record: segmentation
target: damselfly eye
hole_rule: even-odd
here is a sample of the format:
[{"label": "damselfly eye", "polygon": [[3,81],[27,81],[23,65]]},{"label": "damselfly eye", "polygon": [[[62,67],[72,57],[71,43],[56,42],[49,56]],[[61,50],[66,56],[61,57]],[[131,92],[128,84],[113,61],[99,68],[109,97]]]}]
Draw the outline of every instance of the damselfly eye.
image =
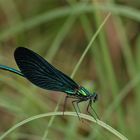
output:
[{"label": "damselfly eye", "polygon": [[94,93],[94,97],[93,100],[94,102],[98,100],[98,94],[96,93]]}]

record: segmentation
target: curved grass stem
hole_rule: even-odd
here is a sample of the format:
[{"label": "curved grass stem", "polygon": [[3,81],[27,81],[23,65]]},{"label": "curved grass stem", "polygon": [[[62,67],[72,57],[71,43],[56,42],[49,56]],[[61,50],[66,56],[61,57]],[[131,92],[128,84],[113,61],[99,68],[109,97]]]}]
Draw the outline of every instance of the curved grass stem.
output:
[{"label": "curved grass stem", "polygon": [[[6,137],[12,132],[19,127],[26,124],[27,123],[32,121],[38,119],[46,117],[55,116],[63,116],[63,112],[51,112],[49,113],[41,114],[33,116],[22,121],[18,123],[9,129],[4,133],[0,136],[0,140],[2,140]],[[129,140],[126,137],[116,130],[107,124],[97,119],[96,121],[93,117],[92,117],[88,115],[80,113],[79,112],[80,117],[86,120],[96,123],[110,132],[119,138],[119,139],[124,140]],[[69,116],[73,116],[77,117],[77,114],[74,112],[65,112],[65,115]]]}]

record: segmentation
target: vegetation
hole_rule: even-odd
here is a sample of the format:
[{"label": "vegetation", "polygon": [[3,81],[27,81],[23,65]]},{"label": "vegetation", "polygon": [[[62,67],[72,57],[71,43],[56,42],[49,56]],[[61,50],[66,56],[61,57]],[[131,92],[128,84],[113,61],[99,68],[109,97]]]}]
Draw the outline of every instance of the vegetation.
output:
[{"label": "vegetation", "polygon": [[[6,135],[5,139],[14,140],[24,139],[28,140],[63,139],[69,140],[74,139],[78,139],[82,140],[86,139],[90,140],[95,139],[100,140],[109,139],[114,140],[119,139],[113,133],[118,135],[122,139],[138,139],[140,136],[139,132],[140,128],[140,85],[140,46],[139,26],[140,18],[140,2],[135,0],[133,1],[124,0],[99,2],[96,0],[89,0],[85,1],[79,0],[66,0],[68,1],[59,0],[35,1],[31,0],[27,1],[19,0],[0,0],[0,64],[6,65],[12,67],[17,68],[14,60],[13,53],[16,47],[23,46],[31,49],[42,56],[59,69],[70,76],[76,81],[90,90],[92,92],[95,88],[99,96],[99,100],[93,106],[103,122],[93,123],[95,121],[89,116],[81,114],[85,121],[79,121],[73,112],[66,112],[65,116],[61,115],[65,94],[41,89],[35,86],[25,79],[11,73],[0,70],[0,139],[2,139],[2,135]],[[74,111],[70,99],[67,107],[67,111]],[[86,113],[86,103],[81,103],[81,107],[82,113]],[[9,134],[3,133],[12,128]],[[109,131],[102,128],[106,126]],[[117,134],[119,131],[122,135]],[[111,129],[108,125],[112,127]]]}]

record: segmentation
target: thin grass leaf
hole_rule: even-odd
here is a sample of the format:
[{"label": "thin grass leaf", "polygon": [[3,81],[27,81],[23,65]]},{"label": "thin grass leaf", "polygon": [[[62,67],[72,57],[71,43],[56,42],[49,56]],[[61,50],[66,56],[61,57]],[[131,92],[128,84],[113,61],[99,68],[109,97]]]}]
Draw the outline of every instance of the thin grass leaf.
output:
[{"label": "thin grass leaf", "polygon": [[66,7],[53,10],[49,12],[47,10],[47,12],[34,17],[28,20],[23,21],[19,23],[18,23],[10,28],[2,30],[4,31],[2,32],[1,30],[0,39],[1,40],[3,40],[8,38],[14,35],[33,28],[49,21],[66,16],[71,15],[76,15],[89,12],[93,12],[93,10],[100,10],[105,12],[110,12],[113,14],[124,16],[128,18],[135,19],[133,20],[140,21],[140,14],[139,10],[129,7],[120,5],[106,4],[99,4],[95,6],[93,5],[88,4],[86,5],[82,3],[77,3],[79,4],[76,4],[72,7]]},{"label": "thin grass leaf", "polygon": [[[18,123],[12,127],[0,136],[0,140],[2,140],[6,137],[12,132],[23,125],[25,125],[25,124],[37,119],[38,119],[51,116],[62,116],[63,114],[63,112],[51,112],[49,113],[41,114],[34,116],[33,116]],[[110,126],[103,122],[99,120],[95,120],[94,118],[90,116],[85,114],[79,113],[80,117],[86,120],[88,120],[92,122],[96,123],[107,130],[111,133],[113,134],[122,140],[129,140],[119,132]],[[76,116],[78,115],[74,112],[65,112],[65,115],[72,116],[78,117]]]}]

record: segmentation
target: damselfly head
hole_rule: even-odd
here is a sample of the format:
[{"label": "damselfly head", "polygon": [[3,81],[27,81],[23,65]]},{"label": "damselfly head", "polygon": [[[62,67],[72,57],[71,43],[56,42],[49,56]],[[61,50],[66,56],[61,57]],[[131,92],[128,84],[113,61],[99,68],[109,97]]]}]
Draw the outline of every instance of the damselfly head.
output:
[{"label": "damselfly head", "polygon": [[98,100],[98,95],[95,91],[92,97],[93,101],[94,102]]}]

